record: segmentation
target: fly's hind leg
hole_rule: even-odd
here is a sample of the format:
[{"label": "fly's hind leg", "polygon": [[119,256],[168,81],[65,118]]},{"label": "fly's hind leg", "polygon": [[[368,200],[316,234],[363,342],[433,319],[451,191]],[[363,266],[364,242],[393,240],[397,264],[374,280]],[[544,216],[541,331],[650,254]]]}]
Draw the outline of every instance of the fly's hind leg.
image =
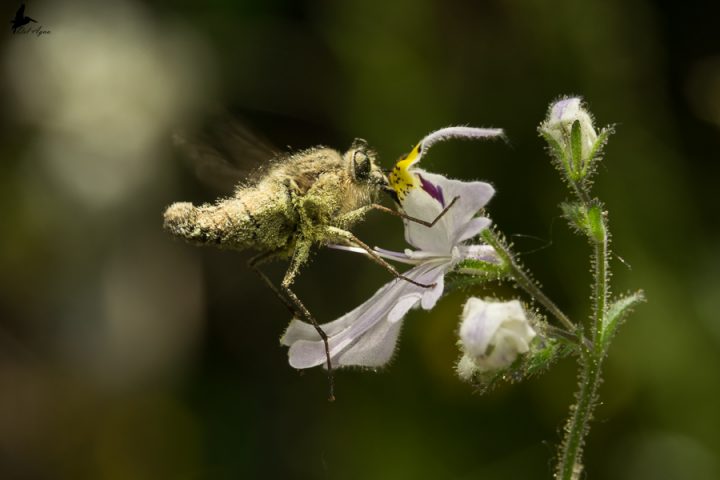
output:
[{"label": "fly's hind leg", "polygon": [[259,266],[267,262],[281,257],[286,253],[285,249],[269,252],[264,252],[253,257],[248,261],[248,265],[276,295],[288,309],[293,317],[303,318],[311,324],[316,330],[323,341],[327,360],[330,387],[329,394],[329,400],[334,400],[334,383],[327,336],[320,326],[295,294],[289,287],[302,264],[306,262],[309,251],[310,243],[305,248],[300,241],[292,258],[290,266],[281,285],[282,292],[277,288],[264,272],[260,270]]},{"label": "fly's hind leg", "polygon": [[327,228],[327,232],[334,237],[338,237],[348,242],[356,245],[365,250],[371,259],[391,273],[395,277],[424,288],[431,288],[435,287],[436,283],[428,284],[420,283],[399,273],[395,268],[376,253],[373,249],[363,242],[350,232],[336,227],[329,226]]},{"label": "fly's hind leg", "polygon": [[294,253],[291,259],[289,267],[281,284],[282,291],[305,320],[314,327],[323,342],[326,356],[329,384],[329,400],[334,402],[334,379],[327,335],[313,316],[296,295],[290,288],[301,266],[307,262],[310,252],[311,242],[300,239],[295,245]]}]

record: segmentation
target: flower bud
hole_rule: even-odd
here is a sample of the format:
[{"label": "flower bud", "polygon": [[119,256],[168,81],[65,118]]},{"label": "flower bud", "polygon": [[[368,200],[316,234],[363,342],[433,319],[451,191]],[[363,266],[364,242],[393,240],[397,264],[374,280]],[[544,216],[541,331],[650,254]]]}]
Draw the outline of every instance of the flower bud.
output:
[{"label": "flower bud", "polygon": [[540,130],[547,140],[556,145],[551,145],[554,150],[558,150],[556,154],[571,177],[576,180],[581,178],[587,174],[598,139],[598,134],[595,129],[591,115],[584,107],[580,98],[576,97],[561,99],[551,106],[547,118],[540,126]]},{"label": "flower bud", "polygon": [[457,371],[461,378],[468,380],[476,373],[482,373],[507,368],[517,359],[518,355],[526,353],[530,350],[530,343],[537,334],[530,325],[526,315],[519,301],[515,300],[507,302],[487,302],[473,296],[466,303],[462,314],[460,332],[460,344],[463,352],[463,356],[457,366]]}]

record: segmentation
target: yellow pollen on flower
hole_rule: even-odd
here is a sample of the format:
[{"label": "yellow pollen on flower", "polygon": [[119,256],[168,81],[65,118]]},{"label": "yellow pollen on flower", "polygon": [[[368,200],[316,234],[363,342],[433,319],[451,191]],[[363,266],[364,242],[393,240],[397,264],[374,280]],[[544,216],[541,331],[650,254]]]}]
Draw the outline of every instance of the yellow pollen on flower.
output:
[{"label": "yellow pollen on flower", "polygon": [[388,178],[390,185],[395,191],[397,193],[398,199],[402,201],[410,190],[416,186],[416,181],[414,176],[409,171],[409,167],[413,165],[418,159],[420,153],[421,145],[419,142],[410,153],[399,160],[389,175]]}]

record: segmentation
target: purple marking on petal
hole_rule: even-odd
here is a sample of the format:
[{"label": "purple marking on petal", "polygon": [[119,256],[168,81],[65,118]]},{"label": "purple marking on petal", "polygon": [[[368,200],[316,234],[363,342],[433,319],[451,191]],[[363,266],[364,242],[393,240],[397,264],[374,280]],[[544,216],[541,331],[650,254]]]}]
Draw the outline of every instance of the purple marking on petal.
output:
[{"label": "purple marking on petal", "polygon": [[577,97],[569,97],[561,100],[555,103],[553,107],[550,115],[550,119],[556,122],[558,122],[562,120],[566,109],[577,103],[581,100]]},{"label": "purple marking on petal", "polygon": [[569,104],[571,99],[564,99],[559,101],[553,106],[551,114],[551,118],[558,120],[561,118],[564,111]]},{"label": "purple marking on petal", "polygon": [[433,184],[422,177],[422,175],[418,174],[417,175],[421,182],[421,186],[423,190],[427,192],[430,196],[437,200],[445,208],[445,204],[443,192],[441,186]]}]

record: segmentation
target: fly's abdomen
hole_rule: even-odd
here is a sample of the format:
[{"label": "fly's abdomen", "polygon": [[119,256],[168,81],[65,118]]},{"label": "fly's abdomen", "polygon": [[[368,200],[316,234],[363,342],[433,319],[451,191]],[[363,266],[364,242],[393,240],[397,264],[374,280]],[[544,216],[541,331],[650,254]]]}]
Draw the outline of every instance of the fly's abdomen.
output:
[{"label": "fly's abdomen", "polygon": [[246,249],[273,250],[283,248],[290,244],[294,228],[294,212],[285,195],[277,195],[273,192],[254,188],[246,188],[237,190],[235,197],[229,198],[213,205],[208,204],[195,206],[187,202],[181,202],[171,205],[164,214],[164,227],[174,235],[196,244],[211,245],[240,250]]}]

